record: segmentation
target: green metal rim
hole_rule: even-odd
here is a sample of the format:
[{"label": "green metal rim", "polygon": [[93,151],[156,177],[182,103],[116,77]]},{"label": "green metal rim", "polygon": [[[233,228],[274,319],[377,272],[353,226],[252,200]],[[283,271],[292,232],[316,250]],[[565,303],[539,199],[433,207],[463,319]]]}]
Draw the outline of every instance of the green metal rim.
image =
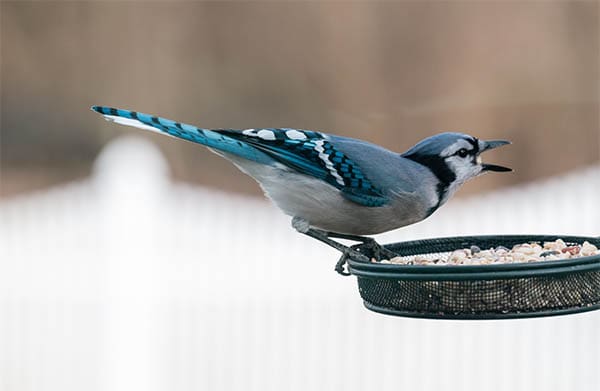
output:
[{"label": "green metal rim", "polygon": [[[443,281],[485,280],[509,279],[548,276],[557,276],[575,273],[600,270],[600,258],[596,263],[573,266],[528,270],[490,271],[483,272],[449,273],[445,273],[439,270],[435,273],[430,273],[405,272],[394,270],[388,270],[384,273],[377,271],[363,270],[351,268],[349,269],[351,273],[359,277],[368,278],[402,280]],[[460,268],[463,266],[450,266],[454,268]],[[424,267],[436,268],[436,266],[426,266]]]},{"label": "green metal rim", "polygon": [[[348,259],[349,272],[360,277],[406,280],[448,280],[452,281],[505,279],[567,274],[577,272],[600,270],[600,255],[593,256],[559,261],[550,261],[530,263],[521,263],[497,265],[453,266],[415,265],[400,265],[373,263]],[[435,247],[436,251],[451,251],[458,248],[462,248],[477,244],[505,242],[506,243],[539,242],[555,240],[561,238],[566,241],[580,243],[587,241],[596,245],[600,246],[600,238],[575,236],[553,235],[509,235],[497,236],[472,236],[441,238],[404,242],[386,245],[386,247],[402,255],[413,255],[431,252],[431,248]]]},{"label": "green metal rim", "polygon": [[592,311],[600,309],[600,303],[583,307],[579,307],[556,309],[549,309],[542,311],[520,312],[498,313],[473,313],[457,314],[425,313],[410,311],[401,311],[375,305],[364,300],[363,302],[366,308],[372,311],[383,314],[403,317],[418,318],[423,318],[441,320],[488,320],[515,319],[556,316],[580,313]]}]

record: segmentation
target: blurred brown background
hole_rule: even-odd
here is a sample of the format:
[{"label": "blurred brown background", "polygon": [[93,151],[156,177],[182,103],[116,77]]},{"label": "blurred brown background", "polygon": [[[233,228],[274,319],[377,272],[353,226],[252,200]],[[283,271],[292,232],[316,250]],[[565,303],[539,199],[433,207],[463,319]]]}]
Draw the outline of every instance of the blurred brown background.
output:
[{"label": "blurred brown background", "polygon": [[89,175],[94,158],[105,143],[120,135],[134,133],[158,143],[169,159],[176,179],[259,195],[259,188],[230,164],[199,146],[106,123],[88,108],[94,104],[128,108],[210,128],[291,127],[320,130],[368,140],[401,152],[423,138],[444,130],[464,131],[482,138],[507,138],[515,144],[489,155],[487,159],[516,168],[514,174],[490,175],[468,184],[461,195],[550,176],[600,161],[599,89],[599,3],[595,1],[543,2],[446,2],[291,3],[249,2],[238,3],[170,2],[0,2],[1,25],[1,159],[0,196],[10,196]]}]

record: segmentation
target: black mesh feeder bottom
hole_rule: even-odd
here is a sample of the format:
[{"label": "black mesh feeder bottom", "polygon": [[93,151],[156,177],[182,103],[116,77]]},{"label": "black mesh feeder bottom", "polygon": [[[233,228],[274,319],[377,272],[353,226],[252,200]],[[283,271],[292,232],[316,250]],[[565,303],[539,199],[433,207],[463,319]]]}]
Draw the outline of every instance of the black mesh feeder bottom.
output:
[{"label": "black mesh feeder bottom", "polygon": [[[403,265],[366,262],[363,257],[357,257],[350,254],[345,258],[350,274],[357,276],[360,294],[367,309],[390,315],[427,318],[464,319],[498,319],[546,316],[581,312],[600,309],[600,255],[553,261],[489,265]],[[580,244],[586,241],[600,247],[600,238],[567,236],[530,236],[513,235],[509,236],[480,236],[431,239],[392,244],[384,246],[400,256],[425,255],[433,259],[446,257],[453,251],[475,245],[483,249],[500,246],[510,247],[523,243],[552,241],[561,238],[569,245]],[[366,247],[356,246],[357,250],[368,257],[372,255]]]}]

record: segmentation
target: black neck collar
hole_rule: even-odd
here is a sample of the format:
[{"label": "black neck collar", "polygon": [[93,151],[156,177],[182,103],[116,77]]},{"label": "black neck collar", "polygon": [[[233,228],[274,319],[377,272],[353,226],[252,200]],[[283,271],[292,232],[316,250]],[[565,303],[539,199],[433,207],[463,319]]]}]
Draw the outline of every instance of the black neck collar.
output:
[{"label": "black neck collar", "polygon": [[432,172],[438,179],[446,188],[450,186],[450,184],[456,180],[456,176],[454,172],[449,168],[444,159],[438,156],[432,155],[422,155],[415,154],[411,155],[404,156],[404,157],[412,160],[430,169]]},{"label": "black neck collar", "polygon": [[443,158],[435,155],[423,155],[413,154],[411,155],[406,155],[403,157],[414,161],[430,169],[439,181],[438,185],[436,186],[436,190],[438,197],[438,201],[436,205],[432,207],[428,215],[437,209],[441,204],[451,183],[456,180],[456,175],[448,166]]}]

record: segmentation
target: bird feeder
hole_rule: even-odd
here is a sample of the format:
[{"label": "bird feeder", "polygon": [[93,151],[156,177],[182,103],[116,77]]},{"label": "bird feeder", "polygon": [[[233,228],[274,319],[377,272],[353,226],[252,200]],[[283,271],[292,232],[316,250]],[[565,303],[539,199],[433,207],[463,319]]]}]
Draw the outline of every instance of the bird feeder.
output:
[{"label": "bird feeder", "polygon": [[[589,256],[569,259],[526,263],[475,265],[408,265],[386,264],[371,261],[372,247],[363,244],[352,246],[353,251],[346,252],[339,261],[337,270],[343,274],[357,276],[359,291],[366,307],[370,310],[389,315],[423,318],[452,319],[498,319],[521,318],[561,315],[596,310],[600,308],[600,255]],[[570,246],[586,241],[600,247],[600,237],[511,235],[507,236],[476,236],[454,237],[412,241],[385,245],[385,249],[402,256],[429,256],[441,259],[448,257],[453,250],[475,246],[486,248],[501,246],[511,247],[521,243],[553,241],[560,238]]]}]

